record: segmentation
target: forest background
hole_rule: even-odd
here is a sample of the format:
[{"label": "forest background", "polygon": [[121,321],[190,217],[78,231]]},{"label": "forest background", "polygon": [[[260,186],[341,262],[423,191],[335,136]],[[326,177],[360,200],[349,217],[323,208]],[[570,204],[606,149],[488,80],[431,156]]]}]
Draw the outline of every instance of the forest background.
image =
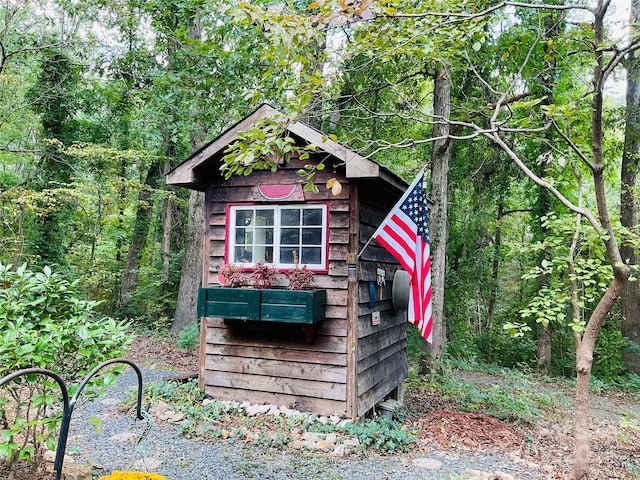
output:
[{"label": "forest background", "polygon": [[[4,263],[50,265],[79,281],[87,299],[100,300],[102,313],[149,326],[170,326],[175,316],[181,267],[189,237],[188,192],[164,185],[164,174],[204,143],[254,109],[262,101],[289,108],[294,83],[307,80],[299,71],[313,62],[291,32],[293,57],[269,58],[269,40],[258,22],[242,21],[229,5],[203,1],[183,2],[56,2],[16,1],[2,4],[0,83],[0,260]],[[560,290],[569,279],[562,259],[542,254],[568,246],[573,235],[573,217],[524,178],[497,149],[477,138],[451,141],[447,256],[444,305],[449,354],[512,366],[535,366],[539,319],[560,320],[568,316],[569,300]],[[409,181],[431,158],[431,125],[410,111],[420,102],[429,111],[433,86],[427,70],[399,79],[398,65],[385,59],[352,68],[342,65],[340,108],[325,102],[325,112],[310,122],[391,168]],[[520,75],[521,89],[537,80],[541,93],[528,101],[536,104],[549,97],[543,77],[554,54],[553,86],[557,109],[575,108],[589,86],[578,81],[590,67],[570,43],[588,41],[580,23],[545,44],[554,52],[539,51],[524,71],[519,71],[527,38],[539,27],[540,16],[515,10],[477,28],[485,30],[458,59],[466,69],[464,56],[476,55],[485,70],[509,79]],[[605,101],[605,151],[607,159],[607,194],[617,218],[620,210],[620,172],[625,134],[627,106],[624,97],[624,70],[612,77]],[[610,274],[601,245],[586,232],[576,255],[585,271],[580,278],[584,315],[588,314]],[[620,309],[615,310],[596,349],[595,374],[611,378],[626,372],[621,353],[631,350],[621,331]],[[571,152],[549,149],[537,135],[516,145],[537,169],[571,170]],[[548,366],[555,374],[571,375],[575,367],[571,329],[553,328]],[[483,100],[483,85],[469,75],[454,78],[451,102],[456,109],[469,109],[471,101]],[[628,34],[629,19],[620,10],[609,25],[614,46]],[[525,323],[532,328],[515,341],[503,327]],[[339,25],[328,43],[344,49],[344,25]],[[571,128],[579,133],[590,117],[581,111]],[[510,104],[515,115],[523,115],[531,105],[523,101]],[[303,14],[309,5],[294,5]]]},{"label": "forest background", "polygon": [[[424,167],[429,171],[436,335],[435,352],[410,329],[410,356],[440,360],[447,356],[567,376],[594,375],[596,381],[637,386],[640,369],[640,294],[637,280],[638,175],[640,104],[637,30],[638,2],[565,2],[329,1],[251,2],[196,0],[6,0],[0,7],[0,264],[52,269],[72,280],[101,315],[128,320],[138,327],[177,332],[195,321],[195,292],[200,281],[202,195],[165,186],[165,174],[208,141],[266,101],[285,112],[284,121],[303,120],[355,150],[385,165],[409,181]],[[282,138],[255,130],[232,152],[230,172],[260,168],[260,149],[278,153]],[[300,179],[313,189],[313,171],[304,171]]]},{"label": "forest background", "polygon": [[[635,20],[639,6],[632,0],[630,8],[608,2],[486,2],[306,1],[245,3],[202,0],[8,0],[0,8],[0,264],[48,266],[77,281],[86,299],[100,301],[99,312],[147,328],[180,330],[196,319],[191,293],[199,283],[201,195],[167,187],[163,176],[193,151],[266,101],[286,112],[286,121],[301,119],[410,180],[426,165],[431,173],[430,194],[433,204],[434,278],[443,297],[436,296],[440,357],[445,355],[524,369],[539,368],[554,375],[575,376],[577,339],[616,276],[611,240],[617,240],[631,279],[597,331],[592,374],[600,381],[635,384],[640,370],[640,306],[637,280],[637,166],[640,152]],[[235,151],[245,170],[256,167],[246,157],[252,146],[266,144],[255,132],[247,151]],[[423,347],[411,328],[410,354],[418,357]],[[602,217],[602,200],[607,204],[612,229],[591,228],[610,222]],[[600,185],[587,182],[592,172],[602,180],[604,199],[597,196]],[[581,223],[576,214],[598,208],[598,214]],[[301,181],[313,182],[312,172],[304,172]]]}]

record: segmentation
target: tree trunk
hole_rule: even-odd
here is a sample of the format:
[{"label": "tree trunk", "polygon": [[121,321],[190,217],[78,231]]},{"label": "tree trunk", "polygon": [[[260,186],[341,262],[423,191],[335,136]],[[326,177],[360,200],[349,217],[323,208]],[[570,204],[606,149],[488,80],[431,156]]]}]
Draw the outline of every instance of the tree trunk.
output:
[{"label": "tree trunk", "polygon": [[[601,86],[593,92],[591,125],[592,135],[592,170],[595,196],[600,224],[606,233],[603,239],[607,252],[608,259],[613,270],[614,278],[588,320],[581,338],[576,339],[578,346],[576,355],[577,369],[577,381],[575,401],[575,436],[573,478],[580,480],[589,478],[590,454],[590,437],[589,384],[594,348],[598,334],[608,315],[615,304],[629,278],[630,268],[623,264],[610,216],[607,202],[603,155],[603,100],[602,89],[604,54],[600,48],[594,51],[595,62],[593,76],[593,84]],[[595,46],[604,42],[604,16],[609,3],[602,0],[598,0],[594,16]]]},{"label": "tree trunk", "polygon": [[[548,41],[543,43],[545,54],[542,64],[543,69],[541,79],[542,92],[546,97],[543,102],[550,105],[554,102],[554,91],[556,82],[557,68],[556,55],[550,51],[549,42],[557,38],[561,33],[562,21],[566,13],[561,11],[546,12],[544,19],[545,36]],[[552,324],[537,324],[536,341],[537,367],[541,370],[548,373],[551,363]],[[538,219],[550,213],[553,209],[553,197],[547,189],[541,189],[535,204],[535,208]],[[551,234],[550,230],[541,224],[534,230],[534,241],[542,241]],[[549,247],[540,252],[539,260],[540,264],[545,260],[550,260],[553,256],[553,249]],[[538,279],[538,289],[549,286],[550,279],[548,274],[543,274]],[[542,162],[537,173],[544,178],[551,164]],[[550,145],[554,143],[553,132],[550,130],[545,134]],[[540,154],[548,153],[548,147],[544,146]]]},{"label": "tree trunk", "polygon": [[590,393],[589,388],[594,348],[598,334],[608,315],[620,295],[629,276],[629,269],[623,266],[614,268],[615,277],[590,317],[582,337],[577,338],[578,347],[576,353],[577,379],[575,397],[575,432],[574,461],[572,479],[577,480],[585,480],[589,478],[590,455],[590,426],[591,422],[589,400]]},{"label": "tree trunk", "polygon": [[498,202],[497,218],[494,239],[494,251],[492,263],[492,282],[490,296],[488,304],[488,313],[485,328],[488,332],[491,329],[495,312],[497,301],[499,285],[500,250],[501,246],[501,231],[502,221],[504,214],[504,197],[501,195]]},{"label": "tree trunk", "polygon": [[430,204],[429,218],[429,233],[431,252],[432,293],[433,311],[433,345],[423,341],[423,349],[425,353],[420,370],[424,373],[430,368],[426,361],[433,366],[439,363],[445,350],[446,336],[444,317],[444,299],[446,252],[448,232],[448,175],[450,155],[450,151],[448,138],[451,101],[451,75],[447,69],[439,69],[434,76],[434,115],[436,122],[433,128],[432,137],[439,139],[434,142],[432,153],[430,200],[434,203]]},{"label": "tree trunk", "polygon": [[136,215],[131,242],[128,250],[120,291],[118,306],[119,309],[126,309],[129,305],[131,300],[131,296],[136,289],[138,284],[138,272],[140,259],[143,251],[146,245],[151,222],[152,206],[151,198],[152,194],[151,186],[156,185],[161,174],[161,166],[159,161],[154,161],[150,167],[143,185],[138,195]]},{"label": "tree trunk", "polygon": [[[172,250],[172,240],[174,233],[173,228],[178,206],[168,197],[163,201],[162,218],[162,235],[161,248],[162,262],[161,279],[166,290],[170,274],[170,261]],[[165,175],[170,169],[170,165],[165,163]]]},{"label": "tree trunk", "polygon": [[191,190],[189,200],[189,218],[186,235],[185,253],[182,266],[176,310],[171,329],[171,333],[176,333],[186,326],[198,320],[197,309],[198,288],[202,285],[202,279],[204,224],[204,194],[200,192]]},{"label": "tree trunk", "polygon": [[[202,286],[203,252],[203,244],[205,224],[204,215],[204,193],[192,190],[189,197],[188,218],[184,242],[185,246],[185,251],[181,267],[176,309],[171,328],[171,333],[176,333],[191,323],[198,321],[197,310],[198,289]],[[202,26],[194,14],[189,26],[189,36],[194,40],[199,42],[202,38]],[[197,146],[205,140],[205,128],[192,130],[190,138],[191,147],[194,152]],[[193,112],[190,116],[197,118],[197,113]]]},{"label": "tree trunk", "polygon": [[[637,178],[640,155],[640,63],[635,50],[629,54],[627,63],[626,122],[621,174],[620,218],[622,226],[634,231],[638,225]],[[622,319],[621,332],[636,348],[623,352],[622,358],[629,371],[640,374],[640,319],[640,297],[639,282],[635,282],[627,282],[621,296],[621,303]],[[635,245],[622,244],[620,249],[623,262],[629,265],[637,265],[638,259]],[[635,25],[640,15],[640,0],[631,0],[631,36],[637,34]]]}]

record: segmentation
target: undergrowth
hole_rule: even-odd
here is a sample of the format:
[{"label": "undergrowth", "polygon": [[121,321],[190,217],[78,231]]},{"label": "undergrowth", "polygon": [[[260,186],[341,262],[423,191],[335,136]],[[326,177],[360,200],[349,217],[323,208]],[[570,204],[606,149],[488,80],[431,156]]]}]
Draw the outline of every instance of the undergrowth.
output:
[{"label": "undergrowth", "polygon": [[[511,422],[534,422],[543,409],[553,407],[559,400],[530,381],[530,376],[517,370],[489,365],[472,365],[460,360],[447,360],[440,371],[435,371],[427,376],[420,376],[412,368],[407,383],[409,389],[425,389],[430,393],[435,394],[461,411],[486,413],[499,419]],[[466,381],[461,375],[456,374],[455,370],[492,375],[477,382]]]},{"label": "undergrowth", "polygon": [[339,437],[335,444],[343,443],[346,438],[357,438],[359,442],[359,450],[371,449],[381,453],[389,454],[399,452],[406,452],[415,441],[414,433],[405,429],[402,423],[378,416],[355,422],[328,423],[326,418],[313,414],[300,414],[290,417],[261,414],[254,416],[247,415],[244,407],[239,402],[234,402],[230,405],[213,399],[203,405],[204,396],[194,381],[183,383],[171,381],[151,382],[145,387],[144,400],[156,406],[161,400],[166,403],[169,409],[181,412],[185,417],[180,426],[181,433],[190,438],[199,438],[210,441],[227,440],[236,440],[259,446],[280,449],[287,448],[294,438],[305,432],[311,432],[323,434],[335,434]]}]

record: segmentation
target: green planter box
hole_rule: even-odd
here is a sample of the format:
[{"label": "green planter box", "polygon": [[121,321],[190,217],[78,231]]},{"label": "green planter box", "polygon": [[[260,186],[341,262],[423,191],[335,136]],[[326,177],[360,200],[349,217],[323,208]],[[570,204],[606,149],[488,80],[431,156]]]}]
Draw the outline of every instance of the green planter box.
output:
[{"label": "green planter box", "polygon": [[260,291],[253,289],[225,288],[224,287],[214,287],[210,288],[200,288],[198,298],[198,317],[216,317],[243,320],[258,320],[260,316]]},{"label": "green planter box", "polygon": [[199,288],[198,305],[198,317],[217,317],[229,319],[306,324],[313,324],[325,318],[326,296],[326,289],[293,291],[281,289],[249,289],[217,287]]},{"label": "green planter box", "polygon": [[260,320],[278,322],[308,324],[313,324],[325,318],[326,295],[326,290],[322,289],[314,290],[301,290],[297,291],[287,290],[267,289],[262,291],[261,299]]}]

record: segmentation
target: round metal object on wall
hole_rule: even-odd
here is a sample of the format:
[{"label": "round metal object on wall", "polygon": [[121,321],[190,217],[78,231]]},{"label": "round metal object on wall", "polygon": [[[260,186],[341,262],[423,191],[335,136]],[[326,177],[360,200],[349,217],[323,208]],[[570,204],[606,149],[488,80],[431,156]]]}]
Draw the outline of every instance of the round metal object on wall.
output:
[{"label": "round metal object on wall", "polygon": [[394,275],[392,286],[392,302],[395,310],[407,310],[410,292],[410,277],[409,273],[403,270],[397,270]]}]

